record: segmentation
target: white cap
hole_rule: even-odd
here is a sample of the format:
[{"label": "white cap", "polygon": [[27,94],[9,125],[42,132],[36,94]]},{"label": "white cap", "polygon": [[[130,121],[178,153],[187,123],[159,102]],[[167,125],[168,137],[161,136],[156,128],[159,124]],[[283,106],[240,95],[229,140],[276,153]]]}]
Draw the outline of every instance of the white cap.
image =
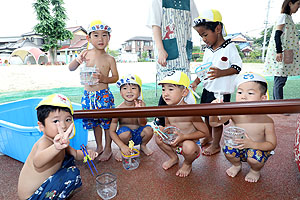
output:
[{"label": "white cap", "polygon": [[241,84],[247,82],[254,81],[258,81],[267,83],[266,79],[262,76],[258,74],[252,72],[248,72],[246,73],[240,74],[236,77],[235,82],[235,86],[237,87]]}]

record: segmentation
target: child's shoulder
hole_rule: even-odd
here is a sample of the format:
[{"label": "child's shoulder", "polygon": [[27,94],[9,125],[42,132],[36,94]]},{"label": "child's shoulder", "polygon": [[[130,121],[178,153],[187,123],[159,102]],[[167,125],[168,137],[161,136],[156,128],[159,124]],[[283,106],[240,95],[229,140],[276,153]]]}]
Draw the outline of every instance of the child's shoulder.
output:
[{"label": "child's shoulder", "polygon": [[107,52],[106,54],[107,58],[113,61],[115,61],[115,58],[109,54]]},{"label": "child's shoulder", "polygon": [[115,58],[106,52],[102,55],[102,58],[100,59],[104,59],[103,58],[108,61],[111,62],[115,62]]},{"label": "child's shoulder", "polygon": [[266,123],[270,123],[274,124],[274,121],[272,117],[268,115],[263,115],[264,119],[265,119],[264,122]]},{"label": "child's shoulder", "polygon": [[53,139],[52,141],[49,137],[48,139],[48,136],[43,135],[35,144],[34,146],[39,147],[37,148],[41,148],[43,149],[48,147],[52,145],[53,143]]}]

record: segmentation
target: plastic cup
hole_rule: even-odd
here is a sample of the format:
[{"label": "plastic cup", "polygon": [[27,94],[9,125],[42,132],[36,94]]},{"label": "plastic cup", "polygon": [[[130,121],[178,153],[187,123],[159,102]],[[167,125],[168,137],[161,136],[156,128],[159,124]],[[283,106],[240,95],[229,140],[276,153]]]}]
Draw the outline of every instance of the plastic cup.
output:
[{"label": "plastic cup", "polygon": [[87,68],[86,63],[83,63],[80,68],[80,79],[81,85],[97,85],[97,78],[92,75],[96,73],[96,66],[92,67],[88,67]]},{"label": "plastic cup", "polygon": [[222,102],[224,98],[224,97],[223,93],[219,92],[215,92],[214,95],[215,98],[219,100],[219,102]]},{"label": "plastic cup", "polygon": [[170,144],[175,141],[175,140],[178,136],[178,134],[180,131],[181,130],[173,126],[168,126],[170,127],[165,127],[167,128],[163,129],[163,131],[167,137],[165,138],[166,137],[162,137],[164,143],[169,144]]},{"label": "plastic cup", "polygon": [[111,199],[116,196],[117,192],[117,178],[114,174],[107,172],[106,172],[96,176],[96,184],[97,192],[100,197],[105,200]]},{"label": "plastic cup", "polygon": [[129,170],[133,170],[139,167],[140,159],[140,152],[136,149],[133,148],[133,153],[130,155],[124,155],[122,152],[122,162],[124,169]]},{"label": "plastic cup", "polygon": [[223,134],[224,138],[224,144],[227,146],[234,148],[240,144],[236,144],[235,141],[237,139],[244,139],[245,137],[245,131],[244,129],[239,127],[232,126],[225,129]]},{"label": "plastic cup", "polygon": [[195,69],[195,72],[198,78],[202,81],[202,80],[206,80],[208,78],[208,74],[207,73],[210,69],[211,65],[212,67],[212,62],[208,62],[208,63],[203,64],[199,66]]}]

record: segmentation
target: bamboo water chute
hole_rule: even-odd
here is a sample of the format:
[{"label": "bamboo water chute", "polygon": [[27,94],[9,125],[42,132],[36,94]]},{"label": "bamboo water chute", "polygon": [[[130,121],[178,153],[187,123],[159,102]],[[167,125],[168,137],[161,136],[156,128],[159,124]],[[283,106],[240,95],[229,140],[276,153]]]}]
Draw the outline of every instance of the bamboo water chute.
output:
[{"label": "bamboo water chute", "polygon": [[150,117],[161,117],[166,116],[170,117],[179,116],[204,116],[227,115],[256,114],[273,114],[296,113],[300,113],[300,99],[289,99],[285,100],[270,100],[266,101],[244,102],[217,103],[211,104],[195,104],[191,105],[169,106],[155,106],[132,108],[119,108],[109,109],[87,110],[78,110],[74,111],[74,118],[127,118]]}]

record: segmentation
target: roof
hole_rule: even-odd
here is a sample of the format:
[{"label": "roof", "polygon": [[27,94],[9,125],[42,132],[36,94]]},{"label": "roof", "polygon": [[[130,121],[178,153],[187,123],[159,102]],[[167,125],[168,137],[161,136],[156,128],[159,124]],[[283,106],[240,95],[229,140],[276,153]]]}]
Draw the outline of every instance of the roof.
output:
[{"label": "roof", "polygon": [[28,32],[21,35],[22,37],[27,36],[32,36],[34,35],[39,36],[43,36],[41,34],[34,32],[36,31],[30,31],[32,32]]},{"label": "roof", "polygon": [[81,26],[76,26],[72,27],[69,27],[65,29],[68,30],[73,33],[79,30],[81,30],[87,34],[87,31]]},{"label": "roof", "polygon": [[81,40],[76,43],[70,46],[69,48],[80,48],[87,45],[88,41],[86,40]]},{"label": "roof", "polygon": [[23,38],[20,36],[12,36],[10,37],[0,37],[0,43],[15,42],[16,42],[21,39]]},{"label": "roof", "polygon": [[26,39],[27,40],[24,40],[20,42],[14,43],[10,43],[0,46],[0,50],[13,50],[23,47],[33,47],[40,48],[40,47]]},{"label": "roof", "polygon": [[70,45],[65,45],[60,48],[59,50],[68,49],[79,49],[87,47],[87,45],[88,41],[84,39],[85,40],[80,40],[74,44],[69,46]]},{"label": "roof", "polygon": [[228,34],[225,38],[226,39],[233,39],[239,37],[239,38],[243,37],[244,38],[248,41],[252,41],[252,39],[245,35],[241,33],[236,33],[232,34]]},{"label": "roof", "polygon": [[127,40],[126,41],[126,42],[131,41],[152,41],[152,37],[144,36],[136,36],[131,38]]},{"label": "roof", "polygon": [[241,51],[248,49],[249,51],[253,51],[252,50],[250,43],[246,42],[247,43],[239,43],[238,45]]}]

